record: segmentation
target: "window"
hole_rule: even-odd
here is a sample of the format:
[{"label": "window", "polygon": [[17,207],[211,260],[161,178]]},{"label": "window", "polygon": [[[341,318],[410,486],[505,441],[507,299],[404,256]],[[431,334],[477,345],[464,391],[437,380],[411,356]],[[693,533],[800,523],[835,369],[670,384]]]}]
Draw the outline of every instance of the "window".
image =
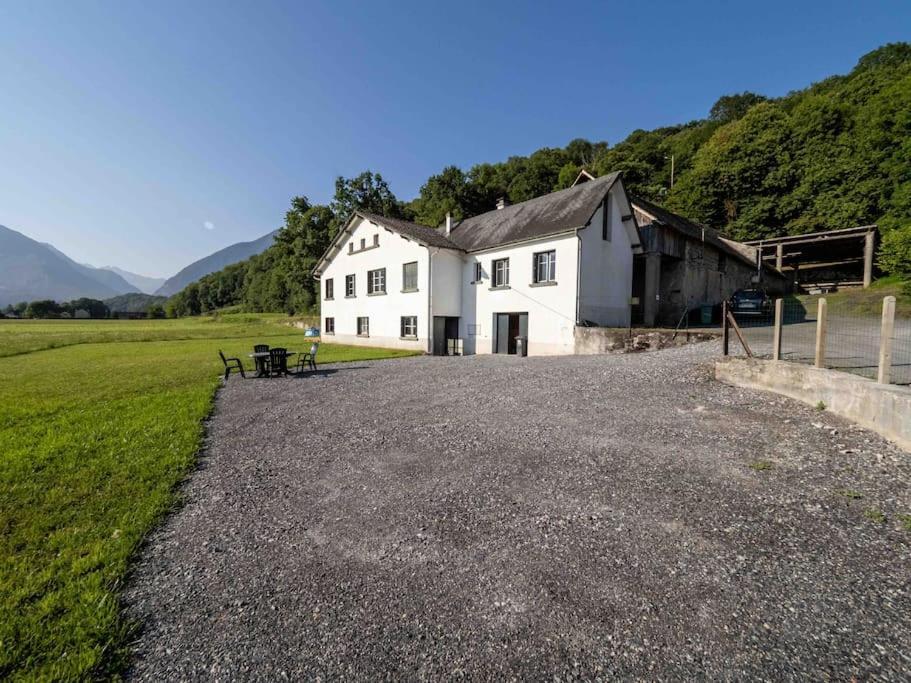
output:
[{"label": "window", "polygon": [[417,291],[418,287],[417,277],[418,277],[418,262],[403,263],[402,291],[406,292]]},{"label": "window", "polygon": [[379,237],[378,233],[373,235],[373,246],[375,247],[379,246]]},{"label": "window", "polygon": [[366,240],[365,238],[361,238],[360,241],[360,249],[363,250],[366,248]]},{"label": "window", "polygon": [[546,252],[535,253],[533,256],[533,282],[538,283],[556,282],[555,271],[556,253],[554,249]]},{"label": "window", "polygon": [[482,263],[479,261],[474,263],[474,275],[473,282],[477,283],[481,282],[483,278],[483,274]]},{"label": "window", "polygon": [[357,317],[357,335],[366,337],[369,336],[369,317]]},{"label": "window", "polygon": [[726,254],[719,252],[718,257],[718,266],[717,268],[719,272],[724,273],[726,270]]},{"label": "window", "polygon": [[349,242],[348,244],[349,250],[348,248],[349,253],[353,253],[354,249],[354,244],[353,242]]},{"label": "window", "polygon": [[325,300],[332,300],[334,297],[334,282],[333,278],[330,278],[325,281]]},{"label": "window", "polygon": [[493,280],[493,287],[505,287],[509,285],[509,258],[497,259],[492,262]]},{"label": "window", "polygon": [[604,199],[602,206],[602,239],[606,241],[611,241],[610,210],[609,194]]},{"label": "window", "polygon": [[323,333],[326,334],[334,334],[335,332],[334,317],[326,317],[325,321]]},{"label": "window", "polygon": [[417,316],[401,316],[401,337],[406,338],[417,338]]},{"label": "window", "polygon": [[381,268],[369,271],[368,272],[368,281],[367,283],[368,295],[378,294],[382,294],[386,292],[386,268]]},{"label": "window", "polygon": [[351,274],[346,276],[345,285],[345,296],[350,298],[356,296],[355,285],[355,275]]}]

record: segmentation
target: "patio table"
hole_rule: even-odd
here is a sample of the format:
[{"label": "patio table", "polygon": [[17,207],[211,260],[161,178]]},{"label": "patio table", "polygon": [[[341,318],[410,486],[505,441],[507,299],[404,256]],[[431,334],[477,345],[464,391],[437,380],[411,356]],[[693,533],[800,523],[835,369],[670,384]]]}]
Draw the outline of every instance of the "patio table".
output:
[{"label": "patio table", "polygon": [[[257,361],[261,359],[268,359],[270,356],[270,352],[266,351],[267,352],[255,352],[248,354],[248,357]],[[269,373],[266,369],[267,365],[261,361],[256,363],[258,369],[256,377],[260,377],[269,376]],[[286,354],[287,358],[298,354],[297,352],[289,351]]]}]

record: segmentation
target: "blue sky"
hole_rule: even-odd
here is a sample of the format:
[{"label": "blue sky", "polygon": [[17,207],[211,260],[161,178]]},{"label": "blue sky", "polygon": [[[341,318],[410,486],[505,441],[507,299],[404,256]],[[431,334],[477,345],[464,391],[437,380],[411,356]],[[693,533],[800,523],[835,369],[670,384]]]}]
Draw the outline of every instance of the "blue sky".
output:
[{"label": "blue sky", "polygon": [[401,199],[411,199],[427,177],[450,163],[466,167],[565,143],[576,136],[616,143],[631,131],[702,118],[719,95],[748,89],[774,97],[834,74],[848,72],[862,54],[884,43],[911,38],[911,2],[640,2],[506,3],[206,2],[32,2],[20,0],[0,4],[0,223],[55,245],[73,258],[98,265],[115,265],[143,274],[167,276],[192,261],[236,241],[252,239],[280,226],[291,196],[301,193],[318,202],[329,201],[336,175],[350,176],[367,169],[381,172]]}]

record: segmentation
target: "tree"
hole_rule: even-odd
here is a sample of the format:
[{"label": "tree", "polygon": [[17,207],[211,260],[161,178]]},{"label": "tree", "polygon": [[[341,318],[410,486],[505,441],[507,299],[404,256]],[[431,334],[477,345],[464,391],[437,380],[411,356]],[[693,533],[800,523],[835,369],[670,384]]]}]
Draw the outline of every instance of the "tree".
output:
[{"label": "tree", "polygon": [[56,318],[66,310],[56,302],[48,299],[49,300],[39,300],[28,303],[25,313],[25,317],[30,318],[42,319],[47,318]]},{"label": "tree", "polygon": [[761,102],[766,101],[767,98],[761,95],[747,91],[737,94],[723,96],[718,99],[711,108],[709,114],[709,119],[716,122],[725,123],[742,118],[751,107]]},{"label": "tree", "polygon": [[74,317],[76,317],[76,311],[82,310],[88,313],[89,317],[95,319],[100,319],[107,318],[110,313],[109,307],[102,301],[84,297],[69,302],[65,305],[65,309]]},{"label": "tree", "polygon": [[391,218],[404,218],[404,208],[389,188],[387,183],[379,173],[374,173],[368,170],[352,178],[337,177],[335,184],[335,191],[331,209],[337,220],[343,223],[355,209]]},{"label": "tree", "polygon": [[159,303],[154,303],[148,307],[146,312],[148,317],[154,319],[161,319],[166,317],[166,312],[164,307]]}]

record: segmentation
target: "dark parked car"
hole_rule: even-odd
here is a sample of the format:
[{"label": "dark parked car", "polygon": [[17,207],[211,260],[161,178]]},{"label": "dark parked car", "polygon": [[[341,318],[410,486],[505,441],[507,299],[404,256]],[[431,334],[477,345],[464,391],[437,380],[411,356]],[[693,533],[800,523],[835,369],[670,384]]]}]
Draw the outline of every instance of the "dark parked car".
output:
[{"label": "dark parked car", "polygon": [[772,304],[771,300],[765,291],[760,289],[740,289],[731,296],[729,303],[729,308],[735,317],[768,318],[771,316]]}]

